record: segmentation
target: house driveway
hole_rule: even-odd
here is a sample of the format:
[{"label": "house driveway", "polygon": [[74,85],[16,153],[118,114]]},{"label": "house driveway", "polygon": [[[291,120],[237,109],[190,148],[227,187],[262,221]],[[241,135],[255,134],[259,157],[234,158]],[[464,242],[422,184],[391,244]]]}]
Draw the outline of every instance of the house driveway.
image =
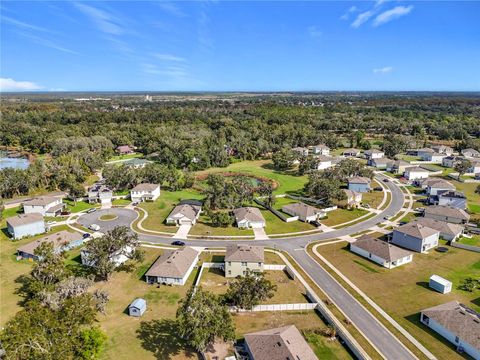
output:
[{"label": "house driveway", "polygon": [[256,240],[262,240],[269,239],[269,238],[265,232],[264,228],[253,228],[255,239]]},{"label": "house driveway", "polygon": [[182,224],[184,225],[180,225],[176,233],[173,237],[173,238],[178,239],[187,239],[187,236],[192,227],[192,225],[190,225]]}]

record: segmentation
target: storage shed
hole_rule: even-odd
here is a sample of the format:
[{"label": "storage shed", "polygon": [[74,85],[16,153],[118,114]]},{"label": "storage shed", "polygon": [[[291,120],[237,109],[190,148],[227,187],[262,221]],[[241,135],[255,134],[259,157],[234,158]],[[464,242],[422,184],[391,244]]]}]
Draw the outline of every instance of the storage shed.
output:
[{"label": "storage shed", "polygon": [[146,300],[145,300],[141,298],[136,298],[129,306],[129,314],[130,316],[139,317],[143,315],[147,308]]},{"label": "storage shed", "polygon": [[449,281],[437,275],[432,275],[429,280],[429,287],[443,294],[445,294],[451,292],[452,288],[452,283]]}]

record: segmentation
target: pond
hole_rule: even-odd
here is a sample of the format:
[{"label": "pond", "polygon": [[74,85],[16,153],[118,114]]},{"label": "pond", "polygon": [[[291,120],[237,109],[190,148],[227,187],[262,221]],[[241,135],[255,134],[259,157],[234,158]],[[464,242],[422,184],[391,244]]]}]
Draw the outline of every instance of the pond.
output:
[{"label": "pond", "polygon": [[15,157],[8,157],[8,155],[4,152],[0,152],[0,170],[7,168],[22,169],[26,169],[28,168],[30,164],[28,159],[24,158]]}]

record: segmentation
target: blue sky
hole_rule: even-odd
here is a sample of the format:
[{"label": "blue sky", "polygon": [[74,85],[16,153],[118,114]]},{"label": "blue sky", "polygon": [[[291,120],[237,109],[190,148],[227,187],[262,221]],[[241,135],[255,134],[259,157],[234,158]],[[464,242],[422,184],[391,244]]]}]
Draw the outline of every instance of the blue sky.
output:
[{"label": "blue sky", "polygon": [[480,2],[456,2],[384,1],[358,2],[260,2],[256,1],[234,2],[176,2],[156,1],[146,2],[54,1],[3,1],[1,5],[1,53],[0,84],[3,91],[75,91],[79,90],[126,91],[221,91],[225,90],[240,91],[377,90],[433,90],[480,91]]}]

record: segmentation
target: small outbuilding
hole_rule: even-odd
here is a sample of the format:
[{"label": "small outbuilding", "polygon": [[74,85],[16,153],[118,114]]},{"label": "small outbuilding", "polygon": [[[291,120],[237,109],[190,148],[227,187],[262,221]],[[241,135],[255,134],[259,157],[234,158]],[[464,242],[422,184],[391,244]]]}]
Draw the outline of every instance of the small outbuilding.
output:
[{"label": "small outbuilding", "polygon": [[136,317],[140,317],[143,315],[147,308],[146,300],[142,298],[137,298],[130,304],[128,309],[129,311],[129,315],[132,316]]},{"label": "small outbuilding", "polygon": [[442,293],[443,294],[450,293],[452,289],[452,282],[449,281],[437,275],[432,275],[429,280],[429,287],[433,289],[438,292]]}]

